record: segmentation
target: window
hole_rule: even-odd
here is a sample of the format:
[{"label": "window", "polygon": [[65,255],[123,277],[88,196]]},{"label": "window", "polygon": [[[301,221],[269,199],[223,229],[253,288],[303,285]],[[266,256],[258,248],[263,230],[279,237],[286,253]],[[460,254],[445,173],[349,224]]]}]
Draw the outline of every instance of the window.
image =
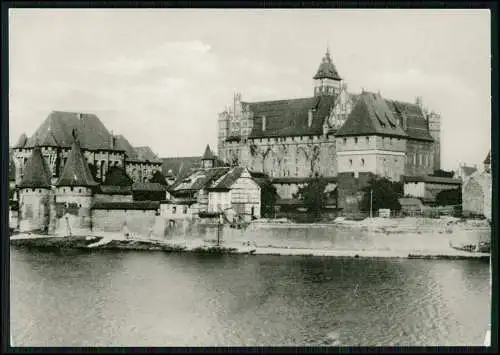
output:
[{"label": "window", "polygon": [[78,189],[78,192],[81,193],[83,191],[80,189]]},{"label": "window", "polygon": [[183,214],[187,214],[188,209],[187,206],[184,206],[183,209]]},{"label": "window", "polygon": [[413,156],[413,165],[416,165],[417,161],[417,157],[415,153]]},{"label": "window", "polygon": [[345,145],[347,143],[347,139],[345,138],[343,138],[343,144]]},{"label": "window", "polygon": [[367,136],[366,139],[366,143],[369,143],[370,139],[371,138]]},{"label": "window", "polygon": [[172,209],[172,213],[175,214],[176,212],[176,206],[173,206]]},{"label": "window", "polygon": [[362,157],[361,162],[361,166],[365,166],[365,161]]},{"label": "window", "polygon": [[354,143],[357,144],[358,143],[358,139],[356,136],[354,139]]},{"label": "window", "polygon": [[352,159],[349,159],[349,164],[352,168]]}]

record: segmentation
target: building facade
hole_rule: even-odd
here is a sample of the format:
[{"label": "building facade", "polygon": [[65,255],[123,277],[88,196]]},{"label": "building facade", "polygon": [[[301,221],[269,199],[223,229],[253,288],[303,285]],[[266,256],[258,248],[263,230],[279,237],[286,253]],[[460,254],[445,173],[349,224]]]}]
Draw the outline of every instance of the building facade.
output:
[{"label": "building facade", "polygon": [[236,94],[231,105],[218,115],[218,156],[230,166],[243,166],[252,171],[262,172],[273,178],[298,178],[305,180],[316,174],[333,178],[340,172],[372,172],[398,181],[401,175],[420,175],[429,174],[440,167],[440,116],[434,112],[428,113],[422,107],[420,99],[415,104],[386,99],[379,94],[364,92],[357,94],[349,93],[332,60],[328,50],[314,76],[313,96],[305,98],[259,102],[245,102],[240,94]]}]

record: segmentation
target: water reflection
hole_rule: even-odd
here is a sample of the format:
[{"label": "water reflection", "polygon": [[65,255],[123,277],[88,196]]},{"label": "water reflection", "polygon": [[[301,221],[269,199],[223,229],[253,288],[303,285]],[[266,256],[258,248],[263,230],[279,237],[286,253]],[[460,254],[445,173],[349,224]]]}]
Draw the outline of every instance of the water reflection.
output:
[{"label": "water reflection", "polygon": [[72,255],[40,253],[20,249],[11,251],[11,320],[13,340],[22,345],[168,346],[281,345],[481,345],[489,319],[488,265],[469,261],[449,261],[358,259],[342,259],[298,257],[174,254],[99,251]]}]

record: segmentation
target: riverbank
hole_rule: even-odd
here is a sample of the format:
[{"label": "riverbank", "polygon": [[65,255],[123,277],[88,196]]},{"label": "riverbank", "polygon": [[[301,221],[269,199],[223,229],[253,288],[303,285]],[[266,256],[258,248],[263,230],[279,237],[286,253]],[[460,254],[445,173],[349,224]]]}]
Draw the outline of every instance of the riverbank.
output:
[{"label": "riverbank", "polygon": [[363,249],[357,250],[285,247],[261,246],[248,245],[248,243],[224,243],[220,248],[200,240],[194,240],[187,242],[147,239],[132,239],[95,236],[74,236],[68,237],[33,235],[16,235],[11,237],[10,242],[11,246],[20,247],[48,249],[76,249],[89,251],[100,250],[126,250],[172,252],[179,252],[237,254],[297,256],[337,257],[354,258],[409,258],[432,259],[489,259],[489,253],[468,252],[450,248],[446,250],[412,249],[404,248],[389,250],[367,250]]}]

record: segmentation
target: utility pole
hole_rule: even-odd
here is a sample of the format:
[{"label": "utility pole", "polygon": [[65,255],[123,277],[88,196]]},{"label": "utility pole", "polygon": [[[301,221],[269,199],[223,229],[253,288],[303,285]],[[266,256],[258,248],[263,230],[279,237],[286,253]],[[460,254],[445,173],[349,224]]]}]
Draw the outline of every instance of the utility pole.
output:
[{"label": "utility pole", "polygon": [[373,215],[372,211],[373,197],[373,191],[374,190],[370,189],[370,219],[372,219],[372,215]]}]

